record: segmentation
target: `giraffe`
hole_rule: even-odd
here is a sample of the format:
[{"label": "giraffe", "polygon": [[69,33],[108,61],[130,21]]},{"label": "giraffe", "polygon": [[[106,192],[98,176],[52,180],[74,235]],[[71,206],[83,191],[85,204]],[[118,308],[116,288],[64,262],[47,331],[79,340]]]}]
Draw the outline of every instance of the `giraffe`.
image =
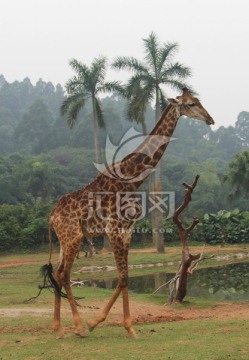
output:
[{"label": "giraffe", "polygon": [[[53,209],[49,218],[50,249],[49,264],[47,270],[54,288],[55,298],[53,327],[57,334],[57,338],[63,338],[63,331],[60,320],[61,290],[64,287],[70,305],[75,326],[75,334],[84,337],[85,329],[82,324],[75,299],[70,286],[70,271],[83,236],[91,239],[94,236],[108,235],[114,255],[118,274],[118,284],[112,296],[98,316],[94,319],[88,320],[87,325],[90,332],[100,323],[105,320],[111,308],[121,293],[123,298],[123,324],[128,337],[136,337],[132,324],[129,307],[128,288],[128,253],[131,237],[132,229],[136,220],[142,212],[141,205],[136,199],[135,191],[155,167],[165,151],[179,119],[182,115],[203,121],[209,125],[214,124],[213,119],[203,107],[198,99],[190,94],[187,88],[184,88],[181,96],[177,96],[176,99],[168,99],[169,104],[163,113],[160,119],[151,132],[133,152],[120,161],[110,165],[85,187],[62,196]],[[51,228],[53,228],[60,242],[60,253],[57,265],[52,271],[51,258]],[[117,202],[117,195],[121,196]],[[124,207],[119,205],[125,203]]]}]

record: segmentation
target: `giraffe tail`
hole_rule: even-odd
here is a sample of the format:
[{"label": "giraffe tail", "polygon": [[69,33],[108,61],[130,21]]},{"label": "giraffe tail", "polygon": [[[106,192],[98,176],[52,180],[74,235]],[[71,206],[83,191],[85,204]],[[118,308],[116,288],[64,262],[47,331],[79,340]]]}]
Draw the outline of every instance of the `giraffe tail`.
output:
[{"label": "giraffe tail", "polygon": [[[40,272],[41,274],[44,278],[44,282],[43,286],[40,286],[40,289],[53,287],[52,288],[60,295],[60,297],[64,298],[68,298],[67,294],[62,291],[56,280],[53,275],[53,268],[51,262],[50,264],[46,264],[41,267]],[[80,306],[77,302],[77,300],[83,299],[85,297],[76,297],[74,296],[75,305]]]},{"label": "giraffe tail", "polygon": [[67,298],[67,296],[63,291],[62,293],[61,289],[53,275],[53,267],[51,263],[47,264],[46,264],[41,267],[40,271],[41,277],[42,275],[44,279],[44,283],[42,287],[43,288],[47,288],[51,287],[62,297]]},{"label": "giraffe tail", "polygon": [[51,264],[52,252],[53,247],[52,244],[52,236],[51,231],[53,224],[51,215],[48,222],[48,232],[49,248],[49,257],[48,264]]},{"label": "giraffe tail", "polygon": [[[53,288],[56,293],[60,295],[59,296],[64,298],[68,298],[67,294],[62,291],[61,288],[53,275],[53,267],[51,262],[52,254],[52,236],[51,232],[53,225],[53,219],[51,215],[48,222],[48,228],[49,248],[49,257],[48,264],[43,265],[40,270],[40,273],[44,280],[43,281],[43,286],[39,286],[40,290],[41,290],[45,288]],[[78,297],[74,297],[75,302],[76,302],[76,305],[79,305],[76,301],[77,300],[82,299]]]},{"label": "giraffe tail", "polygon": [[49,257],[48,264],[43,265],[40,270],[41,275],[44,279],[44,283],[42,287],[43,288],[47,287],[51,287],[62,297],[68,298],[66,294],[62,292],[60,287],[53,275],[53,268],[51,260],[52,256],[53,245],[52,244],[52,235],[51,231],[53,226],[53,217],[50,215],[48,222],[48,232],[49,252]]},{"label": "giraffe tail", "polygon": [[43,289],[49,288],[53,288],[61,297],[67,298],[67,295],[61,291],[61,290],[57,282],[53,276],[53,268],[51,262],[50,264],[46,264],[41,267],[40,269],[40,273],[43,278],[43,285],[39,285],[38,287],[39,291],[37,295],[25,301],[26,302],[30,302],[28,301],[34,300],[39,297]]}]

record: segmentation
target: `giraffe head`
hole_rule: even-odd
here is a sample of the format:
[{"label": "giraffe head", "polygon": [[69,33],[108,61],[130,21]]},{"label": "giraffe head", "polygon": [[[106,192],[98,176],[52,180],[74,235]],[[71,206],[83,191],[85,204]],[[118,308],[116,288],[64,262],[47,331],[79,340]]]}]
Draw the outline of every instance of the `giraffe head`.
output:
[{"label": "giraffe head", "polygon": [[191,118],[197,119],[203,121],[207,124],[210,125],[214,124],[214,120],[212,118],[202,105],[199,100],[198,98],[192,96],[189,92],[187,88],[184,88],[181,96],[177,96],[176,99],[168,99],[171,105],[179,107],[180,115],[184,115]]}]

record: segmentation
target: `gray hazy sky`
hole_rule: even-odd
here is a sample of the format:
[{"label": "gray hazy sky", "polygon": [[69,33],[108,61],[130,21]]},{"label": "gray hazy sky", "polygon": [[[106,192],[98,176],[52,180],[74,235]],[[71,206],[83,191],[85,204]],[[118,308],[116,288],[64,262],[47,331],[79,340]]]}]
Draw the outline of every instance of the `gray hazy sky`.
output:
[{"label": "gray hazy sky", "polygon": [[[4,75],[7,81],[23,80],[27,75],[34,85],[39,78],[64,85],[73,73],[67,62],[73,57],[89,65],[96,56],[103,55],[111,61],[117,56],[132,56],[142,60],[144,55],[142,39],[154,31],[161,43],[172,41],[179,43],[179,52],[174,59],[192,68],[193,76],[189,81],[200,95],[203,104],[216,121],[216,126],[227,126],[235,124],[239,111],[249,111],[249,91],[247,87],[249,78],[249,0],[109,0],[0,0],[1,17],[0,26],[0,74]],[[107,71],[107,80],[125,80],[125,74],[120,72]],[[177,95],[168,88],[167,95],[171,97]]]}]

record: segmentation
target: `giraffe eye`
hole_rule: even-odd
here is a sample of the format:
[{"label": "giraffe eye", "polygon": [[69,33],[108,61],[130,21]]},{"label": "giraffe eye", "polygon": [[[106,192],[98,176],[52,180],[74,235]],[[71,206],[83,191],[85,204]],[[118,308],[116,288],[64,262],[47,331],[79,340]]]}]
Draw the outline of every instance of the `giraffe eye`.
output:
[{"label": "giraffe eye", "polygon": [[195,106],[195,103],[190,103],[187,105],[191,107]]}]

